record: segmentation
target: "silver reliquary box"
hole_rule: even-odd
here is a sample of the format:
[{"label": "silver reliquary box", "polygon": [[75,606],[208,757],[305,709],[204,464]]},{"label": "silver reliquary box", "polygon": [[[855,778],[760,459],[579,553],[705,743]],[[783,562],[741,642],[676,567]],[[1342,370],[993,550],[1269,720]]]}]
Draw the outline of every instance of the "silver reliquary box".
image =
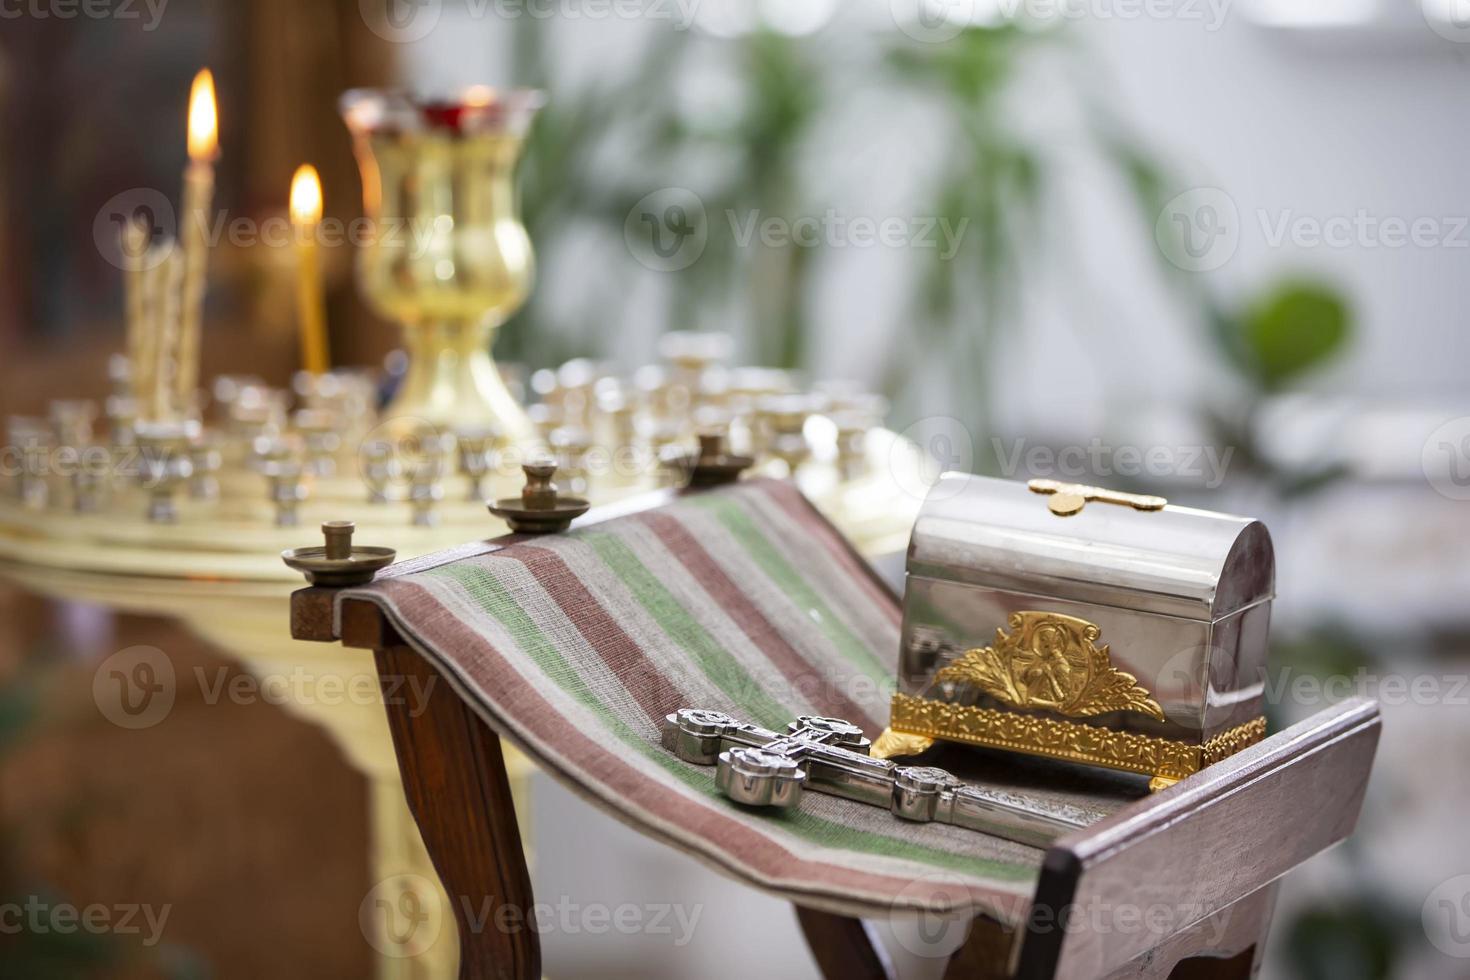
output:
[{"label": "silver reliquary box", "polygon": [[1264,673],[1274,576],[1273,546],[1265,526],[1256,520],[1169,505],[1162,499],[1040,479],[1029,483],[949,474],[934,486],[920,512],[909,546],[898,684],[889,728],[874,752],[911,755],[938,738],[1151,775],[1155,788],[1170,784],[1257,741],[1264,735]]}]

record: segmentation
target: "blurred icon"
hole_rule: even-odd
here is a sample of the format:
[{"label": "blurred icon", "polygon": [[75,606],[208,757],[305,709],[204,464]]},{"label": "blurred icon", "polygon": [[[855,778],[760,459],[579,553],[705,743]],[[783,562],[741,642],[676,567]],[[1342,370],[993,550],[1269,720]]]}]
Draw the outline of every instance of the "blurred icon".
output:
[{"label": "blurred icon", "polygon": [[440,891],[434,883],[419,875],[399,874],[379,882],[364,898],[359,909],[359,924],[364,936],[372,947],[382,955],[392,958],[407,958],[420,955],[433,946],[442,932],[444,911],[441,907]]},{"label": "blurred icon", "polygon": [[960,420],[946,416],[931,416],[917,421],[903,430],[901,438],[894,441],[890,450],[889,469],[896,483],[903,491],[920,500],[928,498],[941,477],[948,472],[973,472],[974,446],[969,430]]},{"label": "blurred icon", "polygon": [[438,24],[442,13],[442,0],[359,0],[359,8],[363,21],[374,34],[391,43],[410,43],[422,40],[430,34]]},{"label": "blurred icon", "polygon": [[1470,0],[1421,0],[1421,9],[1427,23],[1435,33],[1448,40],[1458,43],[1470,43]]},{"label": "blurred icon", "polygon": [[[166,259],[169,253],[167,249],[154,249],[153,245],[176,233],[176,215],[172,204],[163,192],[150,188],[133,188],[114,195],[98,211],[93,222],[93,238],[98,251],[111,266],[124,271],[145,271],[156,267]],[[130,222],[136,222],[144,234],[135,238],[124,233]]]},{"label": "blurred icon", "polygon": [[951,873],[942,871],[927,874],[915,879],[903,888],[895,899],[889,924],[899,945],[910,954],[928,959],[947,959],[963,945],[970,932],[973,920],[969,890],[963,879]]},{"label": "blurred icon", "polygon": [[958,37],[966,28],[976,22],[976,0],[890,0],[890,11],[896,25],[902,32],[915,40],[926,43],[943,43]]},{"label": "blurred icon", "polygon": [[1422,449],[1421,463],[1424,474],[1431,486],[1444,497],[1455,500],[1470,500],[1470,415],[1450,420],[1435,430],[1426,441]]},{"label": "blurred icon", "polygon": [[1199,272],[1215,270],[1226,264],[1235,255],[1240,239],[1240,220],[1238,210],[1232,198],[1219,188],[1194,188],[1174,197],[1163,207],[1155,225],[1156,242],[1169,262],[1184,271]]},{"label": "blurred icon", "polygon": [[1470,958],[1470,875],[1459,875],[1440,884],[1429,894],[1422,908],[1422,924],[1429,941],[1442,953],[1455,958]]},{"label": "blurred icon", "polygon": [[171,660],[160,649],[150,646],[134,646],[114,653],[99,665],[93,679],[93,698],[100,712],[107,720],[120,727],[132,730],[147,729],[162,722],[170,713],[176,697],[176,678]]},{"label": "blurred icon", "polygon": [[666,272],[677,271],[690,267],[703,254],[708,238],[708,222],[702,199],[689,189],[674,187],[651,192],[638,201],[626,216],[624,227],[624,238],[630,252],[639,263],[652,270]]}]

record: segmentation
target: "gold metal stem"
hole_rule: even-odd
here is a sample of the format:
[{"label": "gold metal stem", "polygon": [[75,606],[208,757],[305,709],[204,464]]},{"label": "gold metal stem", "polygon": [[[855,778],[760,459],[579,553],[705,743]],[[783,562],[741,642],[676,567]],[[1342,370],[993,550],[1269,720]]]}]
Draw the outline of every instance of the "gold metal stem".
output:
[{"label": "gold metal stem", "polygon": [[407,375],[385,413],[389,419],[425,420],[441,427],[483,426],[495,430],[505,442],[523,444],[534,440],[536,434],[524,410],[507,389],[489,353],[494,327],[488,323],[473,323],[460,320],[434,320],[406,326],[405,335],[410,357]]}]

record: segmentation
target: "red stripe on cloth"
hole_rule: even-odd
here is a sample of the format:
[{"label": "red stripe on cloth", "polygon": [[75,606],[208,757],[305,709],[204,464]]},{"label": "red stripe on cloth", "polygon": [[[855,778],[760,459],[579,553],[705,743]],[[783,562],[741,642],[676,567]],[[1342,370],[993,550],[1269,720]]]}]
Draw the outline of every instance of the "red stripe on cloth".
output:
[{"label": "red stripe on cloth", "polygon": [[775,480],[751,481],[793,518],[809,530],[870,596],[877,607],[896,625],[902,624],[902,611],[897,597],[852,546],[792,483]]},{"label": "red stripe on cloth", "polygon": [[[454,649],[453,663],[470,676],[480,695],[471,706],[488,708],[501,701],[519,708],[510,722],[500,717],[492,729],[511,728],[519,748],[582,790],[600,788],[600,803],[614,815],[623,819],[637,806],[658,824],[642,828],[653,835],[675,840],[737,875],[767,886],[816,895],[837,902],[882,905],[882,896],[902,895],[917,908],[944,908],[954,901],[952,876],[925,873],[913,878],[858,871],[840,865],[800,858],[776,841],[694,796],[681,795],[635,768],[615,752],[571,726],[485,637],[469,628],[441,604],[427,588],[406,580],[387,580],[376,590],[386,597],[402,595],[390,611],[401,618],[401,605],[429,601],[442,615],[414,615],[417,636],[435,650]],[[969,888],[972,901],[1008,921],[1017,921],[1029,901],[1026,897]],[[541,751],[544,746],[557,754],[551,759]],[[671,827],[688,833],[675,835]],[[575,777],[567,768],[581,770]]]},{"label": "red stripe on cloth", "polygon": [[792,647],[760,610],[714,560],[685,527],[668,514],[646,513],[636,517],[656,534],[667,548],[690,572],[698,583],[724,610],[752,642],[797,690],[823,714],[845,718],[874,734],[882,728],[863,708],[826,679]]},{"label": "red stripe on cloth", "polygon": [[687,695],[667,673],[646,656],[641,646],[630,637],[557,553],[541,546],[521,545],[514,553],[556,603],[597,655],[620,680],[655,726],[661,725],[666,715],[687,705]]}]

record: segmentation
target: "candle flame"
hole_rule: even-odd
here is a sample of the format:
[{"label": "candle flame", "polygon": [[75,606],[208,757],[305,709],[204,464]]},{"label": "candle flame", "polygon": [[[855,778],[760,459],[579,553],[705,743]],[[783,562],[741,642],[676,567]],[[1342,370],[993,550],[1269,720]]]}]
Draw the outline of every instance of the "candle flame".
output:
[{"label": "candle flame", "polygon": [[214,80],[210,70],[204,68],[195,76],[191,89],[188,120],[188,152],[191,159],[197,162],[212,160],[218,151],[218,124]]},{"label": "candle flame", "polygon": [[323,197],[319,175],[314,167],[308,164],[299,167],[293,177],[290,194],[290,213],[294,222],[305,224],[313,224],[320,221],[323,213]]}]

